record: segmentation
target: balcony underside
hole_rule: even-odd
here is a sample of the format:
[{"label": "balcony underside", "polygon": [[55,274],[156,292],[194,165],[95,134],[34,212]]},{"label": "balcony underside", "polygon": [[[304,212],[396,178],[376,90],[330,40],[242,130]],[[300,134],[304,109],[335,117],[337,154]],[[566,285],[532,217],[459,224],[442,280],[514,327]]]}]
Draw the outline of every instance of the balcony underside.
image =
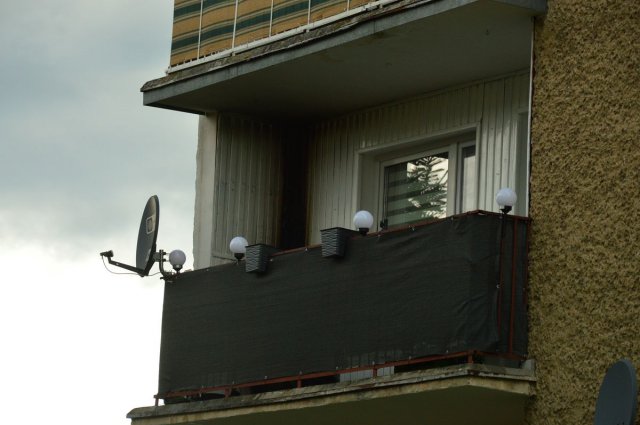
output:
[{"label": "balcony underside", "polygon": [[436,0],[428,2],[401,2],[391,10],[384,9],[367,12],[349,20],[313,30],[263,47],[174,72],[163,78],[148,82],[143,88],[145,105],[198,113],[214,111],[230,111],[276,117],[317,117],[334,115],[431,91],[441,88],[528,68],[530,63],[532,16],[545,12],[546,0]]},{"label": "balcony underside", "polygon": [[525,402],[534,394],[535,377],[532,370],[525,369],[515,369],[484,365],[468,364],[466,365],[410,372],[352,382],[340,383],[205,401],[134,409],[128,415],[133,425],[200,424],[240,425],[245,424],[350,424],[361,423],[370,425],[400,423],[410,425],[414,424],[435,423],[440,425],[468,423],[497,425],[523,423]]}]

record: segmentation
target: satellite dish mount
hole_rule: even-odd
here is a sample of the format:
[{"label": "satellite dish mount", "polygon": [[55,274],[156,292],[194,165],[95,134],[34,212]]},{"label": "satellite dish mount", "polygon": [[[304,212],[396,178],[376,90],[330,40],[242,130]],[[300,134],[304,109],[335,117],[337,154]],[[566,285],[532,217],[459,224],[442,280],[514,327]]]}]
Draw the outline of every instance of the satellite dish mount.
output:
[{"label": "satellite dish mount", "polygon": [[143,277],[148,276],[151,268],[156,261],[159,263],[160,272],[166,280],[174,276],[179,273],[185,261],[185,257],[183,252],[178,250],[170,252],[170,260],[176,273],[164,271],[165,251],[161,250],[156,253],[156,245],[159,223],[159,201],[157,195],[152,195],[146,203],[141,220],[138,235],[136,254],[136,266],[133,266],[112,260],[114,254],[112,250],[101,252],[100,255],[108,260],[109,264],[122,268],[135,273]]}]

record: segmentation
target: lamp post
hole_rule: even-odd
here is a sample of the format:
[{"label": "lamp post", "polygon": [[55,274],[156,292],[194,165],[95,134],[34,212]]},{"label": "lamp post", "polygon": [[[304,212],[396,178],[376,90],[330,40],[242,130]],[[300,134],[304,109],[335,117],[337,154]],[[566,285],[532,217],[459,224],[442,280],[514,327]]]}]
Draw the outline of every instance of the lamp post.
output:
[{"label": "lamp post", "polygon": [[[507,214],[511,211],[517,200],[517,195],[511,188],[501,188],[496,195],[496,202],[500,207],[500,211],[502,212],[500,230],[500,242],[498,280],[498,305],[497,316],[498,328],[500,329],[502,321],[502,293],[504,284],[503,279],[504,242],[505,232],[505,225]],[[511,283],[512,293],[515,288],[513,280]]]}]

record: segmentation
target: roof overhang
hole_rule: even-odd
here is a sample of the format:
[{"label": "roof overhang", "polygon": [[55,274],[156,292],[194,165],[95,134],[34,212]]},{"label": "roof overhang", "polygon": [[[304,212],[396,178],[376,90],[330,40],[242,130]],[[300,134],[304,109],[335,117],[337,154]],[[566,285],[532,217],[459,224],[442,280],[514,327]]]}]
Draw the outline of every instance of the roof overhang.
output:
[{"label": "roof overhang", "polygon": [[150,81],[143,86],[144,105],[202,114],[214,111],[229,111],[278,117],[328,116],[417,95],[439,89],[529,68],[531,55],[532,18],[546,12],[546,0],[433,0],[421,2],[406,1],[372,11],[242,53],[214,60],[173,72],[162,78]]}]

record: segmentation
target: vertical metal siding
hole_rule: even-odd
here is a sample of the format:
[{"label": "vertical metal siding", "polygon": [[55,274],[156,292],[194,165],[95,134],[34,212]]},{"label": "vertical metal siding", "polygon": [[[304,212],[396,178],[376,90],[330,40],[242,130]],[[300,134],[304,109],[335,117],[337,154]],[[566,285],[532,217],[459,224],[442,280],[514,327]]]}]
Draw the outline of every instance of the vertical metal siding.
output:
[{"label": "vertical metal siding", "polygon": [[216,265],[232,258],[228,248],[229,240],[236,235],[242,235],[251,243],[263,243],[275,245],[279,243],[282,194],[282,145],[279,131],[273,124],[231,115],[220,115],[216,147],[216,169],[214,182],[213,210],[211,218],[214,222],[212,236],[212,258],[211,265]]},{"label": "vertical metal siding", "polygon": [[[489,210],[496,210],[495,199],[495,193],[502,187],[508,186],[513,188],[517,187],[518,178],[526,178],[527,170],[516,170],[518,149],[527,149],[518,138],[518,114],[528,109],[528,74],[522,74],[509,78],[485,83],[485,98],[480,140],[485,152],[480,163],[481,172],[480,179],[480,197],[479,208]],[[523,214],[527,211],[519,209],[519,213]],[[525,194],[519,194],[524,198]]]},{"label": "vertical metal siding", "polygon": [[479,186],[478,209],[497,210],[494,199],[496,191],[503,186],[516,187],[517,114],[528,107],[528,73],[513,76],[479,83],[406,101],[360,111],[340,118],[326,120],[317,124],[311,133],[309,155],[309,199],[307,240],[311,243],[318,243],[321,229],[337,226],[351,227],[351,217],[358,207],[353,192],[356,180],[356,155],[359,150],[388,144],[411,138],[426,137],[469,125],[479,124],[477,152],[479,171]]}]

